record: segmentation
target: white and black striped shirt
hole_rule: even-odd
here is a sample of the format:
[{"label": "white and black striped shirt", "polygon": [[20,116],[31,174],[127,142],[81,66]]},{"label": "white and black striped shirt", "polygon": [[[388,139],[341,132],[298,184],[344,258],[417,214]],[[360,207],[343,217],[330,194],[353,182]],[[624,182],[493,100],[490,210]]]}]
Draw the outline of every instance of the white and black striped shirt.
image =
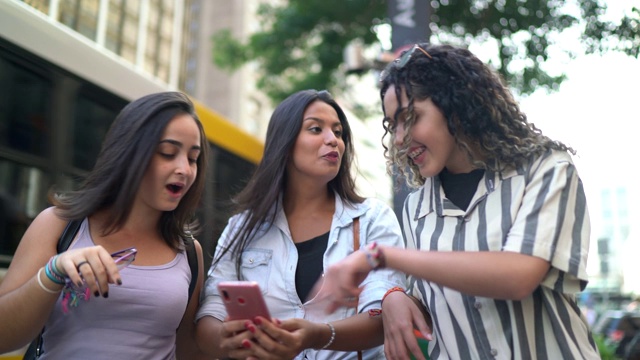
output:
[{"label": "white and black striped shirt", "polygon": [[413,295],[422,300],[432,316],[434,339],[430,345],[431,359],[599,359],[598,351],[591,335],[590,330],[575,301],[575,293],[583,290],[587,283],[586,264],[589,245],[590,225],[583,187],[569,154],[565,152],[550,151],[521,169],[496,173],[487,171],[481,180],[467,210],[461,210],[446,198],[438,177],[428,178],[424,186],[406,198],[403,211],[403,227],[407,249],[415,248],[425,251],[510,251],[538,257],[549,261],[551,268],[541,283],[530,296],[520,301],[501,300],[467,295],[421,279],[411,279]]}]

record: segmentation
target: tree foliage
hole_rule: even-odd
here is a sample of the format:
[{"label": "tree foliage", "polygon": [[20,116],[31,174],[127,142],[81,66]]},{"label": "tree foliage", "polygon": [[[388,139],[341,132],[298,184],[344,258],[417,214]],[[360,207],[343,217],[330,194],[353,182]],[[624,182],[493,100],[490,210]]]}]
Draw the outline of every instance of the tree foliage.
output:
[{"label": "tree foliage", "polygon": [[[431,42],[444,42],[466,45],[474,43],[494,44],[498,61],[491,64],[498,70],[513,89],[526,95],[539,88],[556,89],[564,79],[564,75],[554,76],[546,72],[542,65],[549,57],[549,50],[557,34],[576,26],[581,28],[581,42],[586,53],[620,51],[637,58],[640,47],[640,11],[636,8],[618,22],[604,21],[606,7],[596,0],[432,0],[430,14]],[[379,41],[373,29],[376,24],[390,23],[386,17],[387,5],[385,0],[290,0],[284,5],[261,4],[256,15],[263,28],[250,36],[246,43],[234,38],[228,29],[214,35],[214,61],[218,66],[232,71],[249,61],[257,61],[261,72],[258,86],[276,103],[295,91],[308,88],[339,90],[343,49],[356,38],[367,46]],[[574,16],[565,10],[572,4],[576,4],[579,15]]]}]

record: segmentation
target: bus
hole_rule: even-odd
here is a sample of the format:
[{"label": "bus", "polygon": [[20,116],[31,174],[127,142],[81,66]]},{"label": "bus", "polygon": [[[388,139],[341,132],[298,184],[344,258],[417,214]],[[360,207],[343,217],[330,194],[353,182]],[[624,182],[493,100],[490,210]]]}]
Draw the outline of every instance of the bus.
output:
[{"label": "bus", "polygon": [[[61,190],[74,189],[93,166],[105,135],[118,112],[130,101],[149,93],[169,90],[167,86],[141,73],[118,57],[110,55],[76,33],[48,21],[18,2],[1,0],[0,5],[0,283],[24,232],[34,217],[48,205],[47,195],[52,187]],[[212,109],[193,99],[199,117],[203,124],[212,154],[209,165],[205,193],[197,215],[202,228],[198,238],[203,246],[206,270],[210,264],[216,242],[230,215],[230,198],[243,187],[262,156],[263,144],[259,139],[243,131]],[[21,352],[0,355],[0,359],[21,359]]]}]

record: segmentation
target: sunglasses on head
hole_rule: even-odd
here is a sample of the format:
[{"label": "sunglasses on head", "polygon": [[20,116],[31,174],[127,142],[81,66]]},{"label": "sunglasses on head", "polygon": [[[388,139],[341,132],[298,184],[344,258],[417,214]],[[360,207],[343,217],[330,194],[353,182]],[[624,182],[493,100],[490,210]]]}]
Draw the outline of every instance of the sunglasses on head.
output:
[{"label": "sunglasses on head", "polygon": [[[411,49],[407,51],[401,56],[393,61],[393,62],[390,66],[397,69],[402,69],[410,60],[413,56],[417,49],[418,50],[425,55],[430,59],[432,59],[432,57],[427,51],[423,49],[418,45],[416,43]],[[380,81],[382,81],[388,76],[388,69],[383,70],[380,76]]]}]

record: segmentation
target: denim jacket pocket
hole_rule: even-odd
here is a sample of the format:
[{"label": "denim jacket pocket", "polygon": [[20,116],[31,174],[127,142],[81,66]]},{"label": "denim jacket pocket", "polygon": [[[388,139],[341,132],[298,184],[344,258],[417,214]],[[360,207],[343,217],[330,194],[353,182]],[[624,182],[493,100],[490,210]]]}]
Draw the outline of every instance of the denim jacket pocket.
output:
[{"label": "denim jacket pocket", "polygon": [[267,294],[268,290],[269,278],[272,266],[271,260],[272,258],[272,250],[266,249],[259,249],[254,248],[243,251],[241,263],[241,273],[243,280],[255,281],[259,284],[263,294]]}]

